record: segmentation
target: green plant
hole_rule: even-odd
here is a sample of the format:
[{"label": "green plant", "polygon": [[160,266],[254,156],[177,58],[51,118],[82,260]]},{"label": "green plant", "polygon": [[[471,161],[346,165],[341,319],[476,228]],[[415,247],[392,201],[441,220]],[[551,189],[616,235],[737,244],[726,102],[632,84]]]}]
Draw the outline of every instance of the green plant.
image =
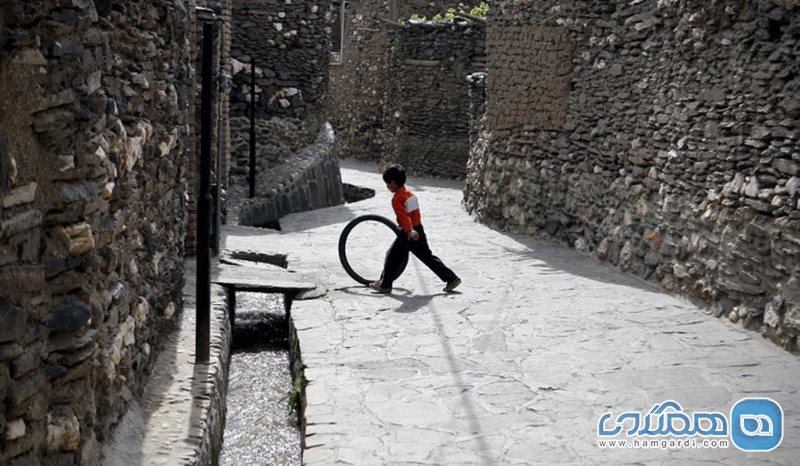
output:
[{"label": "green plant", "polygon": [[428,19],[424,16],[421,16],[415,13],[416,14],[412,14],[409,19],[412,21],[417,22],[423,22],[427,20]]},{"label": "green plant", "polygon": [[481,2],[479,5],[471,9],[469,13],[470,15],[478,17],[486,17],[489,11],[489,6],[486,2]]},{"label": "green plant", "polygon": [[301,404],[303,391],[306,384],[305,380],[302,374],[300,374],[295,377],[293,382],[293,386],[288,395],[288,407],[290,413],[297,412],[299,413],[301,410]]},{"label": "green plant", "polygon": [[447,9],[449,10],[443,14],[440,13],[435,15],[432,20],[435,22],[442,22],[446,21],[453,20],[456,18],[455,10],[451,9]]}]

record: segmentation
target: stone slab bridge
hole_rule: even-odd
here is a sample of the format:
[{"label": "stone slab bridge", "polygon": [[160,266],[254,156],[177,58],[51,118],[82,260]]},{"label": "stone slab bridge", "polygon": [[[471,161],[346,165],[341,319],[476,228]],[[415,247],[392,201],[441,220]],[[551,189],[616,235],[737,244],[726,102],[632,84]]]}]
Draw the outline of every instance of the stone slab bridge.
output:
[{"label": "stone slab bridge", "polygon": [[[800,457],[800,360],[757,335],[705,314],[700,308],[564,247],[497,231],[474,222],[461,206],[461,187],[458,183],[412,178],[408,184],[417,191],[432,249],[465,280],[458,293],[443,294],[437,278],[414,258],[390,295],[380,295],[351,281],[337,261],[338,236],[348,220],[369,212],[390,216],[389,196],[375,167],[345,163],[342,170],[343,182],[375,189],[378,195],[366,201],[288,216],[281,220],[282,231],[269,233],[241,227],[229,227],[225,246],[229,250],[287,254],[290,268],[330,290],[323,298],[294,302],[291,312],[308,378],[304,464],[684,464],[700,462],[727,464],[792,464]],[[740,397],[770,397],[783,405],[784,435],[781,446],[769,453],[746,453],[732,446],[720,449],[610,449],[597,446],[597,421],[604,412],[647,411],[654,405],[671,399],[680,403],[685,411],[718,411],[726,414]],[[354,253],[375,268],[382,262],[388,231],[375,228],[352,245]]]}]

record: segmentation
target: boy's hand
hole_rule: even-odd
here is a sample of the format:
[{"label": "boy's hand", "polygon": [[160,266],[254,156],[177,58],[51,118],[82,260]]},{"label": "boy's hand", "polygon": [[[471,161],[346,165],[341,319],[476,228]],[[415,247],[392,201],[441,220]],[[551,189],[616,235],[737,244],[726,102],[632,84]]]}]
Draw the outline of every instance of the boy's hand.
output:
[{"label": "boy's hand", "polygon": [[419,234],[417,231],[413,230],[409,232],[408,233],[408,238],[413,241],[415,241],[419,239]]}]

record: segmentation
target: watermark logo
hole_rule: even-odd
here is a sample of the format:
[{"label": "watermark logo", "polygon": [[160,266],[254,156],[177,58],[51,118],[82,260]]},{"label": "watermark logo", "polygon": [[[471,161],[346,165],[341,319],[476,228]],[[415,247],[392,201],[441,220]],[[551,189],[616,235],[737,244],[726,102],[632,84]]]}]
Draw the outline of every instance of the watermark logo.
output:
[{"label": "watermark logo", "polygon": [[781,443],[783,435],[783,410],[777,402],[769,398],[745,398],[740,400],[732,407],[730,415],[731,429],[731,440],[738,449],[745,451],[770,451],[776,448]]},{"label": "watermark logo", "polygon": [[771,451],[780,444],[783,434],[783,411],[778,403],[768,398],[745,398],[738,401],[731,409],[730,416],[714,411],[685,412],[682,406],[674,400],[667,400],[654,406],[645,413],[633,411],[623,412],[616,416],[607,411],[599,418],[597,428],[598,446],[607,448],[728,448],[731,441],[739,449],[745,451]]}]

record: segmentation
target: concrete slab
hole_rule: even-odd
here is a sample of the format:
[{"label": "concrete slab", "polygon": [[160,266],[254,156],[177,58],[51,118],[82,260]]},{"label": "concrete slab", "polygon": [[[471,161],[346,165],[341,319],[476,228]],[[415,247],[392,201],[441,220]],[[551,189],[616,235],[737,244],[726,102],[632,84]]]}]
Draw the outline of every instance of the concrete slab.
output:
[{"label": "concrete slab", "polygon": [[222,265],[217,275],[212,279],[212,283],[218,284],[236,291],[245,291],[269,293],[295,293],[312,290],[316,288],[315,284],[301,279],[291,272],[275,266]]},{"label": "concrete slab", "polygon": [[[461,209],[461,186],[455,182],[411,178],[409,183],[419,196],[423,218],[433,251],[465,281],[458,293],[443,294],[437,278],[413,257],[391,296],[379,295],[351,281],[339,265],[336,246],[341,229],[352,218],[369,212],[390,216],[389,196],[374,166],[344,162],[342,173],[344,182],[376,189],[377,197],[353,204],[291,215],[281,220],[282,230],[261,236],[249,230],[230,229],[225,236],[226,249],[288,254],[289,267],[331,291],[321,299],[294,302],[291,312],[306,367],[306,464],[696,464],[795,464],[800,456],[800,398],[797,393],[800,361],[753,332],[707,315],[698,307],[564,247],[501,232],[476,223]],[[605,412],[642,411],[668,399],[676,400],[688,411],[706,410],[726,412],[743,396],[768,396],[781,403],[784,413],[784,438],[780,448],[768,453],[747,453],[734,449],[600,449],[596,436],[598,418]],[[381,266],[386,230],[374,229],[376,236],[352,245],[363,266]]]}]

